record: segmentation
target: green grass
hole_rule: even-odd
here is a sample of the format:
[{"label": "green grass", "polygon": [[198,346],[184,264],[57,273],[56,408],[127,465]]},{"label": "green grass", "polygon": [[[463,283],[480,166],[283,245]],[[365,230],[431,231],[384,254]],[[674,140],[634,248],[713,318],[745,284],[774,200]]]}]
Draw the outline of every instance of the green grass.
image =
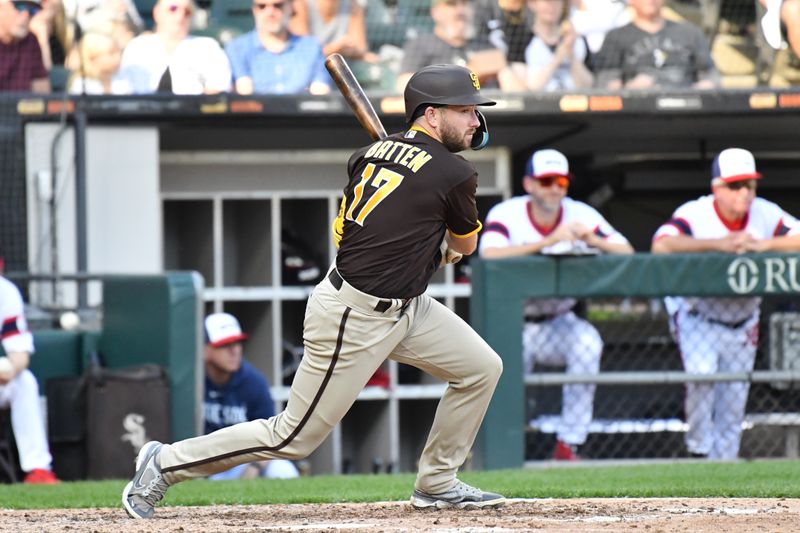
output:
[{"label": "green grass", "polygon": [[[800,497],[800,461],[760,461],[728,464],[706,463],[685,463],[651,465],[560,467],[463,473],[459,476],[467,482],[515,498],[653,497]],[[408,499],[415,478],[412,474],[368,476],[364,475],[307,477],[293,480],[211,481],[200,480],[183,483],[171,488],[165,501],[167,505],[249,504],[324,502],[364,502]],[[68,482],[55,486],[0,485],[0,507],[17,509],[56,508],[118,507],[125,480]]]}]

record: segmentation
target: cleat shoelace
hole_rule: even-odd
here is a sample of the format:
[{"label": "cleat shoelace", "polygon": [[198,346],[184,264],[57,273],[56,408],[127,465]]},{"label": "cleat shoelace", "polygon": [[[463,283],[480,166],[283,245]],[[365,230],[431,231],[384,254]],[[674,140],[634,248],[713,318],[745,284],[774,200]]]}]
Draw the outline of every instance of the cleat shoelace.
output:
[{"label": "cleat shoelace", "polygon": [[152,479],[141,493],[141,498],[147,503],[152,506],[154,506],[163,498],[167,488],[166,483],[162,480],[161,475]]}]

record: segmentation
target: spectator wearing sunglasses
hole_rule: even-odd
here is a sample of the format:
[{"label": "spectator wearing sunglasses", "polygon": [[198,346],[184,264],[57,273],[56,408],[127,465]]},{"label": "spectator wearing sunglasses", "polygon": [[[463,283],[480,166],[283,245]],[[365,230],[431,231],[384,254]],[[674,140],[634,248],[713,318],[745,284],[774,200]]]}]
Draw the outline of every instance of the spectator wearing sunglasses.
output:
[{"label": "spectator wearing sunglasses", "polygon": [[[627,239],[614,229],[597,210],[586,204],[567,197],[567,191],[574,177],[569,171],[567,157],[554,149],[543,149],[533,153],[527,163],[522,185],[527,194],[509,199],[493,207],[487,216],[479,248],[480,257],[489,259],[526,256],[534,254],[569,255],[604,253],[629,254],[634,252]],[[526,301],[523,332],[523,361],[525,374],[533,373],[535,365],[565,366],[568,374],[598,374],[604,344],[596,328],[574,312],[577,301],[572,298],[539,298]],[[581,384],[563,385],[561,416],[557,424],[557,438],[553,454],[555,460],[579,460],[578,448],[585,443],[593,413],[595,384]]]},{"label": "spectator wearing sunglasses", "polygon": [[[711,194],[682,204],[655,234],[651,248],[653,253],[717,252],[736,254],[751,252],[800,252],[800,223],[776,204],[756,196],[756,188],[763,175],[757,172],[753,153],[741,148],[728,148],[718,153],[712,164]],[[736,373],[751,372],[756,356],[761,297],[751,296],[723,298],[668,297],[665,303],[671,319],[671,329],[678,343],[686,372],[693,374]],[[689,427],[685,437],[687,451],[694,456],[720,460],[735,460],[738,456],[749,385],[747,381],[712,383],[696,381],[686,384],[686,420]]]},{"label": "spectator wearing sunglasses", "polygon": [[216,40],[208,37],[193,36],[189,34],[191,21],[195,6],[191,0],[159,0],[153,8],[154,32],[137,36],[128,43],[123,52],[121,63],[121,70],[126,78],[131,80],[134,93],[141,94],[159,92],[170,92],[176,94],[211,94],[230,91],[231,82],[230,66],[224,52]]},{"label": "spectator wearing sunglasses", "polygon": [[0,91],[11,91],[45,93],[49,93],[51,89],[48,72],[44,64],[42,52],[38,40],[30,31],[30,21],[41,9],[41,4],[39,0],[0,0]]},{"label": "spectator wearing sunglasses", "polygon": [[324,67],[324,57],[320,43],[315,37],[295,35],[289,31],[289,24],[294,9],[291,0],[255,0],[252,6],[252,12],[255,22],[255,29],[231,41],[226,48],[231,65],[236,92],[240,94],[290,94],[307,93],[319,95],[329,93],[331,80]]}]

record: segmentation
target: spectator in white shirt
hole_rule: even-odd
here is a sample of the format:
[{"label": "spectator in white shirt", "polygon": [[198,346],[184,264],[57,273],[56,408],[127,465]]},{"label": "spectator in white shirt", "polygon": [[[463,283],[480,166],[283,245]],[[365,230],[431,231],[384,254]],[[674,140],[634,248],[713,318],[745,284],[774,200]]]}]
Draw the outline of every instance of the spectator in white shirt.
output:
[{"label": "spectator in white shirt", "polygon": [[153,8],[154,32],[135,37],[124,49],[121,70],[131,80],[134,93],[171,92],[175,94],[210,94],[229,91],[231,86],[231,71],[227,57],[217,41],[208,37],[189,36],[190,22],[196,5],[190,0],[159,0]]}]

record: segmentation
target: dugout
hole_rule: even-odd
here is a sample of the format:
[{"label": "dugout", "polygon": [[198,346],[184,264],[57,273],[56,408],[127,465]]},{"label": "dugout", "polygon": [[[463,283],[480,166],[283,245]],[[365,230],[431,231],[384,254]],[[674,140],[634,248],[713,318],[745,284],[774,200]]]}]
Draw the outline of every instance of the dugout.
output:
[{"label": "dugout", "polygon": [[[58,213],[58,252],[65,273],[78,270],[77,244],[84,241],[88,271],[153,273],[170,270],[194,270],[202,274],[204,312],[227,310],[237,315],[250,336],[249,360],[267,375],[278,403],[284,402],[301,346],[304,303],[313,284],[313,268],[324,269],[334,254],[328,226],[338,210],[346,160],[353,149],[369,141],[341,97],[220,95],[177,98],[168,95],[69,98],[0,95],[0,114],[14,118],[12,150],[17,155],[10,167],[13,193],[0,199],[2,241],[11,270],[47,271],[51,257],[31,250],[49,250],[47,202],[39,187],[54,168],[65,192]],[[708,192],[710,162],[717,150],[738,145],[752,150],[765,177],[758,194],[778,202],[790,212],[800,213],[794,169],[798,164],[800,91],[759,88],[711,91],[496,95],[499,104],[486,112],[491,131],[490,148],[465,154],[479,166],[478,206],[482,217],[499,200],[522,192],[519,183],[525,160],[533,149],[548,146],[564,151],[577,178],[569,194],[596,206],[641,252],[648,249],[652,233],[680,203]],[[312,461],[312,472],[411,471],[443,386],[389,364],[389,387],[369,387]],[[469,262],[440,271],[431,286],[432,294],[467,319],[472,305]],[[74,128],[85,117],[86,216],[84,226],[78,225],[77,189],[68,180],[76,154]],[[388,131],[402,128],[401,100],[395,94],[373,93],[373,101]],[[5,223],[8,212],[26,213]],[[90,305],[100,301],[89,293]],[[296,239],[285,238],[289,229]]]},{"label": "dugout", "polygon": [[[191,437],[201,433],[202,363],[202,279],[193,272],[172,272],[162,275],[98,276],[93,283],[100,282],[103,304],[99,311],[102,326],[67,330],[32,328],[36,352],[31,359],[31,369],[37,378],[41,394],[46,396],[48,435],[54,459],[54,470],[63,479],[124,477],[120,468],[127,472],[141,440],[152,438],[175,440]],[[27,288],[31,294],[37,292],[37,284],[51,282],[31,281]]]}]

